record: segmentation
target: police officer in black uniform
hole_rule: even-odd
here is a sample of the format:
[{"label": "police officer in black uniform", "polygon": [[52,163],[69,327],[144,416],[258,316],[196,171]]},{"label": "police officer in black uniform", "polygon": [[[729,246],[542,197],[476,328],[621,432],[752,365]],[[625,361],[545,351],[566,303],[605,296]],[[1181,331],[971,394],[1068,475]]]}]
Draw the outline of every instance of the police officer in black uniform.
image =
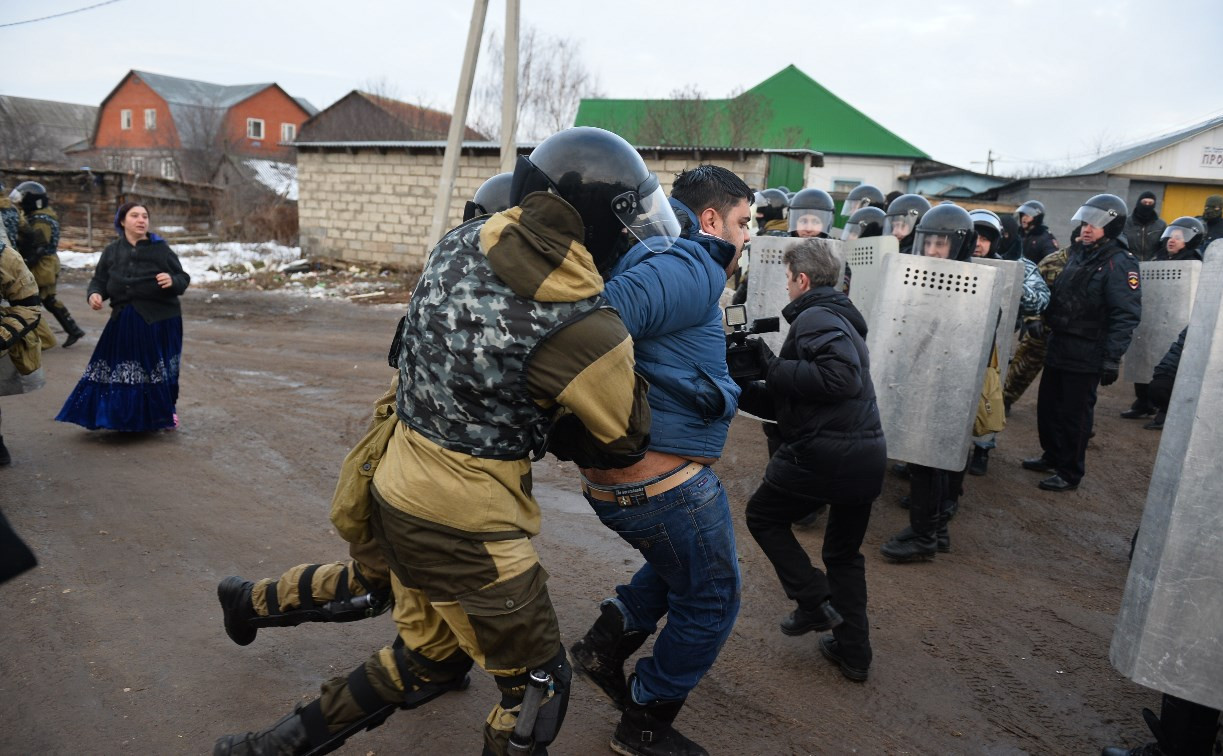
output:
[{"label": "police officer in black uniform", "polygon": [[918,194],[904,194],[897,197],[890,202],[887,209],[883,231],[884,235],[891,234],[899,240],[899,253],[904,254],[913,254],[913,241],[917,226],[931,206],[928,200]]},{"label": "police officer in black uniform", "polygon": [[1051,285],[1051,299],[1044,318],[1051,329],[1038,396],[1038,432],[1043,454],[1023,461],[1023,468],[1053,474],[1039,483],[1040,488],[1051,491],[1076,490],[1085,472],[1085,449],[1091,433],[1098,385],[1110,385],[1118,379],[1121,359],[1141,318],[1139,263],[1118,237],[1122,236],[1128,210],[1123,200],[1115,195],[1101,194],[1088,199],[1071,219],[1080,223],[1078,240],[1072,245],[1066,269]]},{"label": "police officer in black uniform", "polygon": [[1206,233],[1200,245],[1203,252],[1214,241],[1223,237],[1223,195],[1211,195],[1206,198],[1203,213],[1199,218],[1205,223]]},{"label": "police officer in black uniform", "polygon": [[1033,262],[1039,264],[1042,259],[1058,250],[1059,246],[1056,239],[1044,224],[1045,208],[1041,202],[1034,200],[1030,200],[1020,205],[1016,212],[1016,218],[1021,228],[1023,255]]}]

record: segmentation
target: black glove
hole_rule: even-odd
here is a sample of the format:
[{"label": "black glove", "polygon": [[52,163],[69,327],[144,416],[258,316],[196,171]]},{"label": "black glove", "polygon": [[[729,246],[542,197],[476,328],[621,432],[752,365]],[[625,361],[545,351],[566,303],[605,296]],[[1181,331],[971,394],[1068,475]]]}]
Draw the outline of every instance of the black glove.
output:
[{"label": "black glove", "polygon": [[1044,330],[1042,318],[1037,317],[1025,321],[1022,328],[1023,336],[1036,340],[1040,340],[1044,338]]},{"label": "black glove", "polygon": [[1118,362],[1110,360],[1106,360],[1103,364],[1101,374],[1100,385],[1104,386],[1108,386],[1116,382],[1119,376],[1119,371],[1120,367]]},{"label": "black glove", "polygon": [[754,348],[756,353],[756,361],[760,368],[760,379],[766,379],[772,364],[777,358],[767,343],[761,337],[750,337],[745,341]]}]

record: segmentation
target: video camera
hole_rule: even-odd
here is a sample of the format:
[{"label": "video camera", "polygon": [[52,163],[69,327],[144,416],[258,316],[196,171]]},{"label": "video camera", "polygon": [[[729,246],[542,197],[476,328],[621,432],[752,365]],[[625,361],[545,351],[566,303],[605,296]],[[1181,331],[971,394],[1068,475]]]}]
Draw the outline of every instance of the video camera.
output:
[{"label": "video camera", "polygon": [[747,325],[747,314],[745,305],[730,305],[725,310],[724,317],[726,325],[731,331],[726,335],[727,345],[727,364],[731,378],[737,381],[748,381],[764,378],[767,366],[764,355],[769,352],[768,347],[758,338],[757,334],[779,332],[781,320],[777,317],[755,319],[749,329]]}]

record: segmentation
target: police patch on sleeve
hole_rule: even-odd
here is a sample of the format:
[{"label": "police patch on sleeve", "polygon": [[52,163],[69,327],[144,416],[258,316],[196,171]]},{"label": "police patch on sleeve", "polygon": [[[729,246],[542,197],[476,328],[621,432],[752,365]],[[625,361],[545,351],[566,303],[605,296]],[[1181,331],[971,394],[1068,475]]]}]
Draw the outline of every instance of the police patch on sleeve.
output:
[{"label": "police patch on sleeve", "polygon": [[1139,287],[1139,275],[1137,271],[1130,271],[1127,275],[1127,280],[1129,285],[1132,290],[1137,290]]}]

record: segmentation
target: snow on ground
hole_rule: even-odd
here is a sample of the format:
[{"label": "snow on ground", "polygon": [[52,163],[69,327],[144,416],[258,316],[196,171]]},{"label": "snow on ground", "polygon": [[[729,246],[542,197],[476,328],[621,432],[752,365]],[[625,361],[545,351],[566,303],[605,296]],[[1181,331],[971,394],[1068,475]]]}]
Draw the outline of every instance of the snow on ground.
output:
[{"label": "snow on ground", "polygon": [[[300,247],[287,247],[272,243],[245,244],[241,243],[200,243],[173,246],[184,269],[191,277],[193,283],[203,283],[244,277],[260,269],[277,270],[290,263],[301,259]],[[93,268],[101,253],[82,253],[59,249],[61,265],[71,268]]]}]

